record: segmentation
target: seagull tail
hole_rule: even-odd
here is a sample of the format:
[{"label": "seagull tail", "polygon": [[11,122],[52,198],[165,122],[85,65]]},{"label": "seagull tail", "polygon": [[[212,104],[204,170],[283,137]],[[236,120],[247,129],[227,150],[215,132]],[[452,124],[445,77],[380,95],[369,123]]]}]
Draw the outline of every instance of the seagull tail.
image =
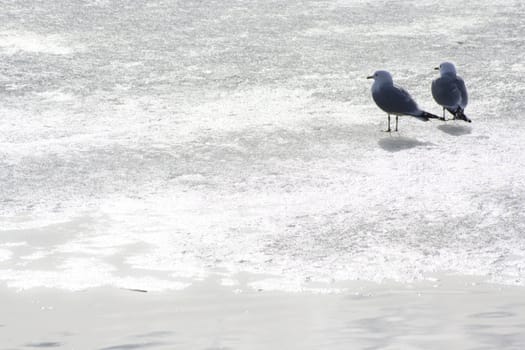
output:
[{"label": "seagull tail", "polygon": [[456,120],[457,119],[463,120],[470,123],[472,122],[470,118],[467,117],[464,113],[463,109],[459,108],[458,108],[454,114]]},{"label": "seagull tail", "polygon": [[417,117],[420,119],[426,121],[429,119],[435,119],[444,120],[443,118],[425,111],[421,111],[423,112]]}]

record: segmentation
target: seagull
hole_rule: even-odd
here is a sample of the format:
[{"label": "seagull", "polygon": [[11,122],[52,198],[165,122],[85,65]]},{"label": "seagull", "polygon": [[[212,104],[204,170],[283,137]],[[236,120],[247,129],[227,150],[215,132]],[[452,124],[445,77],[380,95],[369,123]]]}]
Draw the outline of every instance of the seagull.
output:
[{"label": "seagull", "polygon": [[434,69],[440,71],[440,77],[434,80],[433,81],[431,87],[432,94],[436,102],[443,107],[443,118],[445,118],[445,109],[455,116],[453,119],[459,119],[470,123],[472,121],[464,114],[464,110],[468,102],[468,96],[465,84],[462,78],[456,75],[456,70],[454,65],[449,62],[444,62]]},{"label": "seagull", "polygon": [[388,127],[387,132],[391,132],[390,123],[390,115],[395,115],[396,117],[395,131],[398,131],[398,117],[401,115],[407,115],[415,117],[422,121],[428,121],[428,119],[438,119],[443,120],[445,119],[422,110],[418,107],[416,103],[407,91],[400,87],[393,84],[393,80],[391,75],[388,71],[380,70],[375,72],[372,76],[368,76],[367,79],[374,79],[371,89],[373,98],[378,107],[388,114]]}]

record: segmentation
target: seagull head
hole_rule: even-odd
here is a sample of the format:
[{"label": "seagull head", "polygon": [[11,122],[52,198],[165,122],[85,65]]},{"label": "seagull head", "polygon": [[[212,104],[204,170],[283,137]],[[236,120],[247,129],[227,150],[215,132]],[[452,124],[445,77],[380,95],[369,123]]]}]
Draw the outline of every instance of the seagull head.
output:
[{"label": "seagull head", "polygon": [[387,71],[382,70],[378,70],[372,75],[367,77],[367,79],[374,79],[374,84],[382,84],[386,83],[393,84],[393,80],[391,74]]},{"label": "seagull head", "polygon": [[444,62],[440,64],[439,67],[436,67],[435,70],[439,70],[441,75],[449,74],[456,75],[456,71],[455,67],[452,63],[448,62]]}]

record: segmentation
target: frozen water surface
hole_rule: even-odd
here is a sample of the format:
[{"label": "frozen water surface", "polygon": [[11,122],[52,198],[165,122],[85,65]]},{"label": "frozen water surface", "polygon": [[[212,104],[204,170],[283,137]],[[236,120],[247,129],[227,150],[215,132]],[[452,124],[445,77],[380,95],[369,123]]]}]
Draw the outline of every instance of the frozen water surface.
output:
[{"label": "frozen water surface", "polygon": [[[470,5],[453,1],[225,1],[6,1],[0,3],[0,281],[15,288],[49,286],[75,290],[104,285],[155,290],[182,288],[208,276],[220,276],[226,285],[235,285],[244,271],[260,275],[252,287],[288,290],[314,290],[313,284],[336,290],[334,282],[359,279],[371,281],[393,280],[405,283],[444,274],[475,275],[488,282],[525,285],[525,245],[524,62],[525,4],[520,1],[480,1]],[[431,98],[430,88],[435,66],[445,60],[454,61],[472,97],[466,111],[473,124],[427,122],[400,118],[400,134],[381,133],[387,119],[372,101],[366,76],[378,69],[388,69],[426,111],[441,113]]]}]

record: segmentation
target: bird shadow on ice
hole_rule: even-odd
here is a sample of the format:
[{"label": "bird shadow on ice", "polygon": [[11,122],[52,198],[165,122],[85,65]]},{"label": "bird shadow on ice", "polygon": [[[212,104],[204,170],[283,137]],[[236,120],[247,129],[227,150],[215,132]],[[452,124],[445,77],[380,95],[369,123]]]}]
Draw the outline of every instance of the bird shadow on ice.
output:
[{"label": "bird shadow on ice", "polygon": [[427,142],[423,142],[413,138],[405,137],[401,136],[399,137],[387,137],[379,140],[378,143],[381,148],[389,152],[397,152],[417,147],[426,146],[433,146],[434,144]]},{"label": "bird shadow on ice", "polygon": [[25,345],[25,347],[42,348],[47,348],[60,347],[62,344],[58,342],[41,342],[39,343],[29,343]]},{"label": "bird shadow on ice", "polygon": [[444,124],[437,127],[437,128],[446,133],[455,136],[460,136],[464,135],[469,134],[471,133],[472,129],[471,127],[453,124]]},{"label": "bird shadow on ice", "polygon": [[125,344],[107,347],[105,347],[99,350],[128,350],[143,349],[147,348],[156,347],[160,345],[163,345],[165,343],[155,342],[149,342],[145,343],[135,343]]}]

